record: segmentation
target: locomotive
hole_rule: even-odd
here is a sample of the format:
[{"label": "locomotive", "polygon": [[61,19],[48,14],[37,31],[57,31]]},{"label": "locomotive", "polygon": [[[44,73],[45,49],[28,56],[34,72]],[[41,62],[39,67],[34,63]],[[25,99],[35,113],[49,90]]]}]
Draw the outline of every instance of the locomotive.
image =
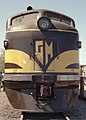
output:
[{"label": "locomotive", "polygon": [[30,7],[28,7],[27,11],[15,15],[8,18],[6,25],[6,39],[4,40],[5,54],[5,72],[3,80],[4,80],[4,85],[6,94],[11,104],[14,108],[19,109],[23,111],[27,111],[33,113],[44,113],[61,112],[70,111],[75,104],[77,100],[78,96],[78,91],[80,79],[79,64],[79,48],[81,48],[81,43],[79,40],[79,34],[77,29],[76,29],[74,20],[72,18],[65,15],[51,10],[43,9],[33,9]]}]

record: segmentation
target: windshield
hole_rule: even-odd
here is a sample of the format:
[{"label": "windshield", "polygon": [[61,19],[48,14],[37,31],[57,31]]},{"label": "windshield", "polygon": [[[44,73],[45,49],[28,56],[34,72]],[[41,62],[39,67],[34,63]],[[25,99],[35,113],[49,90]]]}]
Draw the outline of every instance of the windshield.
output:
[{"label": "windshield", "polygon": [[71,18],[68,17],[58,13],[49,12],[45,12],[45,16],[49,17],[51,20],[54,20],[62,22],[72,26],[75,27],[74,22]]},{"label": "windshield", "polygon": [[14,26],[16,25],[28,23],[33,20],[37,19],[38,13],[39,12],[33,12],[35,13],[22,14],[19,15],[12,18],[11,21],[11,25]]}]

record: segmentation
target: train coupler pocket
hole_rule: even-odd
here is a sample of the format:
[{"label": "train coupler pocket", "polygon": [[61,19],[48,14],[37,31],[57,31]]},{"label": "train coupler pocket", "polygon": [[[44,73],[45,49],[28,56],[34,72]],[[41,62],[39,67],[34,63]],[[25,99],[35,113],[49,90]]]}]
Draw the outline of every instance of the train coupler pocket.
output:
[{"label": "train coupler pocket", "polygon": [[36,83],[36,97],[38,101],[39,99],[42,100],[49,100],[54,98],[54,84],[52,83]]}]

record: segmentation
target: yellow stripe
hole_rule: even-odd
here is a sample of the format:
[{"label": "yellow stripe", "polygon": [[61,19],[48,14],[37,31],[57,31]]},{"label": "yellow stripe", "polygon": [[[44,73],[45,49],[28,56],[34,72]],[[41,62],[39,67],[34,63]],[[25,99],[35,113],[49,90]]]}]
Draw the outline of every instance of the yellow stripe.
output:
[{"label": "yellow stripe", "polygon": [[[14,30],[7,31],[6,33],[12,32],[16,32],[29,31],[40,31],[40,29],[22,29],[18,30],[14,29]],[[47,31],[51,31],[64,32],[68,32],[77,33],[79,32],[69,30],[65,30],[57,29],[50,29]]]},{"label": "yellow stripe", "polygon": [[[12,50],[6,50],[5,53],[5,63],[13,63],[18,65],[23,69],[12,68],[14,69],[5,69],[6,74],[7,73],[11,73],[9,72],[13,73],[17,73],[30,72],[37,72],[41,73],[43,72],[41,68],[39,66],[34,60],[32,57],[30,60],[30,56],[24,52],[22,51],[16,50],[10,49]],[[63,52],[63,53],[59,55],[59,59],[55,58],[49,66],[46,72],[70,72],[68,73],[72,72],[74,73],[79,72],[79,69],[72,69],[66,68],[68,65],[76,63],[79,63],[79,57],[78,53],[79,54],[77,50],[71,50],[69,51]],[[50,70],[53,65],[54,70],[53,68],[53,71]],[[38,69],[33,68],[35,67]]]},{"label": "yellow stripe", "polygon": [[5,63],[13,63],[18,65],[23,69],[16,69],[18,68],[10,69],[5,69],[5,72],[11,72],[15,73],[22,72],[32,72],[34,69],[34,63],[35,63],[39,70],[42,71],[40,67],[39,67],[37,63],[36,64],[32,57],[30,60],[30,56],[24,52],[23,51],[15,50],[11,50],[13,49],[9,50],[6,50],[5,53]]},{"label": "yellow stripe", "polygon": [[[47,73],[49,69],[51,68],[52,65],[54,65],[54,69],[55,71],[52,71],[52,72],[79,72],[79,69],[69,69],[69,68],[65,68],[70,65],[70,64],[79,63],[79,52],[77,50],[70,50],[70,51],[63,52],[63,53],[59,55],[59,59],[55,58],[52,63],[50,64],[50,66],[48,67],[48,69],[47,69]],[[51,71],[50,72],[51,72]]]}]

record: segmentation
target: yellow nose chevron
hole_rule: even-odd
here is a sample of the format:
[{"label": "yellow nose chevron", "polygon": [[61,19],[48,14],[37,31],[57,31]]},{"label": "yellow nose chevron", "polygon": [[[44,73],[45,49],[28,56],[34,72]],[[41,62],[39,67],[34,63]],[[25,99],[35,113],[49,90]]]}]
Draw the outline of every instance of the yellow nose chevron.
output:
[{"label": "yellow nose chevron", "polygon": [[[26,53],[22,51],[18,50],[10,49],[11,50],[6,50],[5,53],[5,63],[12,63],[17,65],[21,67],[21,69],[19,68],[8,68],[10,69],[6,68],[5,70],[5,73],[21,73],[36,72],[43,72],[39,65],[38,65],[32,57],[30,59],[30,56]],[[72,50],[64,52],[59,55],[59,59],[55,58],[51,63],[47,69],[46,73],[47,72],[78,72],[80,71],[77,69],[71,69],[65,68],[69,65],[72,64],[79,63],[78,58],[78,51],[76,50]],[[52,65],[54,69],[52,70],[54,71],[51,71],[51,69]],[[34,68],[35,66],[36,68],[36,69]]]}]

